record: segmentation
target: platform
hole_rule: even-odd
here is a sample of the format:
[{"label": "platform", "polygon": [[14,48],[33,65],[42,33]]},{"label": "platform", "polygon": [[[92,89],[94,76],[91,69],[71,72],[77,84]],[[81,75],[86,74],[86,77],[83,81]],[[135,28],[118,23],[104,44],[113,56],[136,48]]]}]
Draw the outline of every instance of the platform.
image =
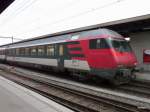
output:
[{"label": "platform", "polygon": [[136,75],[136,80],[142,80],[140,81],[150,82],[150,72],[137,72],[135,73]]},{"label": "platform", "polygon": [[21,86],[4,78],[0,76],[0,112],[73,112],[73,111],[57,103],[42,96],[36,93]]}]

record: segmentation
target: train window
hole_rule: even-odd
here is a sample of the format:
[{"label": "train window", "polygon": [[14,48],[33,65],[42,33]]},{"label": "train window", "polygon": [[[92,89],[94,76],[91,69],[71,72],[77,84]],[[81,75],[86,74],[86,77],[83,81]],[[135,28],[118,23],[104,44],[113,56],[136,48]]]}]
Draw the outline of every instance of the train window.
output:
[{"label": "train window", "polygon": [[54,45],[48,45],[47,48],[47,56],[54,56]]},{"label": "train window", "polygon": [[39,46],[38,49],[38,55],[40,56],[44,56],[45,52],[45,50],[44,46]]},{"label": "train window", "polygon": [[6,51],[7,50],[3,50],[3,55],[5,55]]},{"label": "train window", "polygon": [[3,55],[3,50],[0,50],[0,55]]},{"label": "train window", "polygon": [[37,47],[32,47],[31,50],[31,56],[36,56],[37,51],[36,48]]},{"label": "train window", "polygon": [[16,54],[18,57],[19,53],[19,48],[17,48],[16,50]]},{"label": "train window", "polygon": [[4,50],[1,50],[0,53],[1,51],[1,55],[4,55]]},{"label": "train window", "polygon": [[12,49],[12,56],[15,56],[15,49]]},{"label": "train window", "polygon": [[131,52],[132,50],[132,49],[128,43],[127,41],[121,40],[117,39],[119,40],[111,40],[111,41],[113,48],[114,48],[119,51],[122,52]]},{"label": "train window", "polygon": [[25,48],[25,55],[28,56],[30,55],[30,48]]},{"label": "train window", "polygon": [[90,49],[100,49],[109,48],[109,46],[105,39],[101,38],[102,39],[94,39],[90,40],[89,45]]},{"label": "train window", "polygon": [[8,55],[10,55],[10,49],[7,50]]},{"label": "train window", "polygon": [[25,48],[20,48],[20,55],[23,56],[25,55]]},{"label": "train window", "polygon": [[4,55],[3,50],[1,50],[0,53],[2,55]]},{"label": "train window", "polygon": [[97,39],[93,39],[89,41],[89,45],[90,49],[96,49],[97,43]]},{"label": "train window", "polygon": [[8,55],[11,56],[12,54],[12,49],[9,49],[8,51]]},{"label": "train window", "polygon": [[101,44],[100,48],[110,48],[108,42],[107,43],[106,39],[102,38],[101,40]]},{"label": "train window", "polygon": [[59,48],[59,55],[62,56],[64,52],[63,45],[60,45]]}]

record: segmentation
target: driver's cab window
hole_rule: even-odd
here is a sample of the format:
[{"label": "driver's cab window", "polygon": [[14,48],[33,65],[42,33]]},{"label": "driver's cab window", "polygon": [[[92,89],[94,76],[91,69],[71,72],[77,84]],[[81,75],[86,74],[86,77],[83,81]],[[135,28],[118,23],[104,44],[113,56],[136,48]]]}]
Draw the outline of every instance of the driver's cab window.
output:
[{"label": "driver's cab window", "polygon": [[109,46],[105,39],[103,38],[99,39],[91,39],[89,42],[89,48],[92,49],[96,49],[109,48]]}]

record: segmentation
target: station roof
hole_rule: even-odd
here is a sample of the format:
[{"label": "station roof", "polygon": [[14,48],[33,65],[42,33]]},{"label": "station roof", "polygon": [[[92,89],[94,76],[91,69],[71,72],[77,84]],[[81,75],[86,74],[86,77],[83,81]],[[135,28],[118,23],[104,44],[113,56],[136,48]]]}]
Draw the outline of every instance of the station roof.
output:
[{"label": "station roof", "polygon": [[150,14],[146,14],[148,15],[139,16],[131,18],[129,18],[117,21],[106,23],[105,26],[110,29],[114,30],[120,33],[125,36],[131,33],[141,32],[146,31],[150,31]]},{"label": "station roof", "polygon": [[[128,36],[128,34],[135,32],[147,31],[150,30],[150,14],[146,14],[148,15],[144,15],[130,18],[114,21],[109,22],[100,24],[98,24],[90,26],[78,28],[77,29],[73,29],[65,31],[55,33],[51,34],[44,35],[42,36],[36,37],[29,39],[24,40],[22,41],[16,42],[14,43],[19,43],[35,40],[49,37],[61,35],[66,34],[75,33],[77,32],[90,30],[94,29],[103,28],[107,28],[113,30],[114,30],[125,36]],[[11,45],[12,43],[11,44],[7,44],[7,45]],[[4,46],[6,45],[1,45]]]},{"label": "station roof", "polygon": [[0,14],[13,2],[16,0],[0,0]]}]

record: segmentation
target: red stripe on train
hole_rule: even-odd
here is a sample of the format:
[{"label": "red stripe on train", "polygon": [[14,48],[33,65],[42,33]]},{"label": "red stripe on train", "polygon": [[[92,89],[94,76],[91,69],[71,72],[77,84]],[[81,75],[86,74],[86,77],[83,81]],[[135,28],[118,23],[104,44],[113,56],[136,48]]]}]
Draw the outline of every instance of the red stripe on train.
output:
[{"label": "red stripe on train", "polygon": [[70,45],[67,45],[68,49],[69,48],[81,47],[80,44],[74,44]]},{"label": "red stripe on train", "polygon": [[81,51],[69,51],[70,54],[83,54],[83,52]]},{"label": "red stripe on train", "polygon": [[70,59],[75,60],[86,60],[86,58],[84,57],[73,57]]}]

